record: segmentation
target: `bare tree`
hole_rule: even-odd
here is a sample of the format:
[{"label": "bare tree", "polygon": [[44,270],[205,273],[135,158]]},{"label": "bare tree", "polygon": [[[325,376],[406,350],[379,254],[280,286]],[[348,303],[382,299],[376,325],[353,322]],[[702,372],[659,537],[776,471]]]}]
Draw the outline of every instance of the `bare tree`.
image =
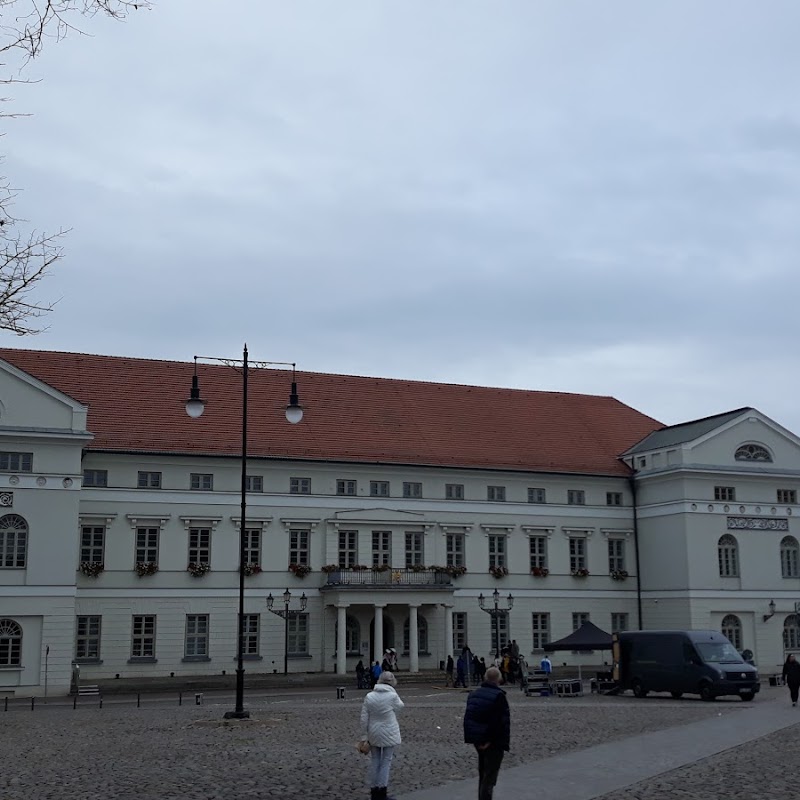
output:
[{"label": "bare tree", "polygon": [[[24,221],[16,219],[11,212],[15,193],[6,177],[0,177],[0,330],[7,330],[19,335],[30,335],[41,331],[40,319],[53,309],[53,303],[40,300],[34,295],[38,285],[63,255],[62,239],[67,232],[62,229],[53,234],[30,229],[23,231]],[[0,85],[24,81],[23,72],[25,66],[39,55],[48,41],[58,41],[71,32],[80,32],[78,25],[80,18],[101,14],[118,20],[126,17],[131,11],[150,7],[150,0],[0,0],[0,68],[7,69],[7,74],[0,78]],[[19,115],[0,112],[0,118],[8,119]]]}]

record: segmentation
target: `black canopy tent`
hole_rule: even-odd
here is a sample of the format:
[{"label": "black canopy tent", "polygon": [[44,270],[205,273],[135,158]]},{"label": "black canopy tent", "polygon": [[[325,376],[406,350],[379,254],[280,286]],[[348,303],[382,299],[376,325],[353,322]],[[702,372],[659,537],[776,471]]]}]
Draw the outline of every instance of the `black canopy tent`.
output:
[{"label": "black canopy tent", "polygon": [[[546,644],[543,649],[547,652],[563,651],[567,650],[572,651],[607,650],[612,649],[612,635],[599,628],[588,620],[582,624],[580,628],[562,639]],[[581,667],[579,663],[578,667],[579,679],[581,676]]]}]

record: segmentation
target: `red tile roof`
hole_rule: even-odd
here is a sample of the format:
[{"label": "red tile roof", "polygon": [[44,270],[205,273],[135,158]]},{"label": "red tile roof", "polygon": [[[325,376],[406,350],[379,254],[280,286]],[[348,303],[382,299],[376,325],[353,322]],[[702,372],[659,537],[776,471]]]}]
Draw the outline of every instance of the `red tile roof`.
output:
[{"label": "red tile roof", "polygon": [[[612,475],[627,475],[627,468],[617,457],[662,424],[609,397],[480,387],[402,380],[297,372],[297,383],[305,417],[299,425],[290,425],[282,415],[289,396],[291,373],[285,370],[252,369],[249,380],[248,449],[251,456],[364,463],[380,463]],[[241,375],[229,366],[199,364],[200,395],[208,402],[203,417],[191,419],[184,413],[194,367],[193,363],[0,348],[0,357],[89,407],[88,428],[95,435],[90,450],[200,454],[234,456],[241,453]]]}]

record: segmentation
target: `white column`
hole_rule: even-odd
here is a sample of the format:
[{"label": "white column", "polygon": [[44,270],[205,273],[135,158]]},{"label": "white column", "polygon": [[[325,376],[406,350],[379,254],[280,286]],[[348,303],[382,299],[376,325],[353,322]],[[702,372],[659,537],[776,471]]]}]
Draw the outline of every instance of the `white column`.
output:
[{"label": "white column", "polygon": [[342,675],[346,674],[346,615],[347,605],[339,605],[337,608],[337,647],[336,670],[337,674]]},{"label": "white column", "polygon": [[419,652],[418,645],[419,641],[418,624],[418,605],[409,605],[409,643],[410,673],[419,673]]},{"label": "white column", "polygon": [[385,605],[374,605],[374,650],[373,661],[381,662],[383,657],[384,648],[383,639],[383,610]]},{"label": "white column", "polygon": [[444,661],[446,661],[448,655],[453,655],[453,606],[449,605],[444,605],[445,621],[444,619],[445,643]]}]

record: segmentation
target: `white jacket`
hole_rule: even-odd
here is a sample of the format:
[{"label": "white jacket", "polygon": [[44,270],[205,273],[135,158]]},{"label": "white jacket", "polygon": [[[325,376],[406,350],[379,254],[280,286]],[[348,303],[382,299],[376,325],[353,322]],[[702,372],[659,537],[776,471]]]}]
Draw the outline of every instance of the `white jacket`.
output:
[{"label": "white jacket", "polygon": [[401,743],[400,729],[395,712],[403,708],[404,704],[397,694],[394,688],[388,684],[377,684],[373,690],[366,695],[362,707],[360,719],[361,738],[367,740],[372,746],[379,747],[395,746]]}]

